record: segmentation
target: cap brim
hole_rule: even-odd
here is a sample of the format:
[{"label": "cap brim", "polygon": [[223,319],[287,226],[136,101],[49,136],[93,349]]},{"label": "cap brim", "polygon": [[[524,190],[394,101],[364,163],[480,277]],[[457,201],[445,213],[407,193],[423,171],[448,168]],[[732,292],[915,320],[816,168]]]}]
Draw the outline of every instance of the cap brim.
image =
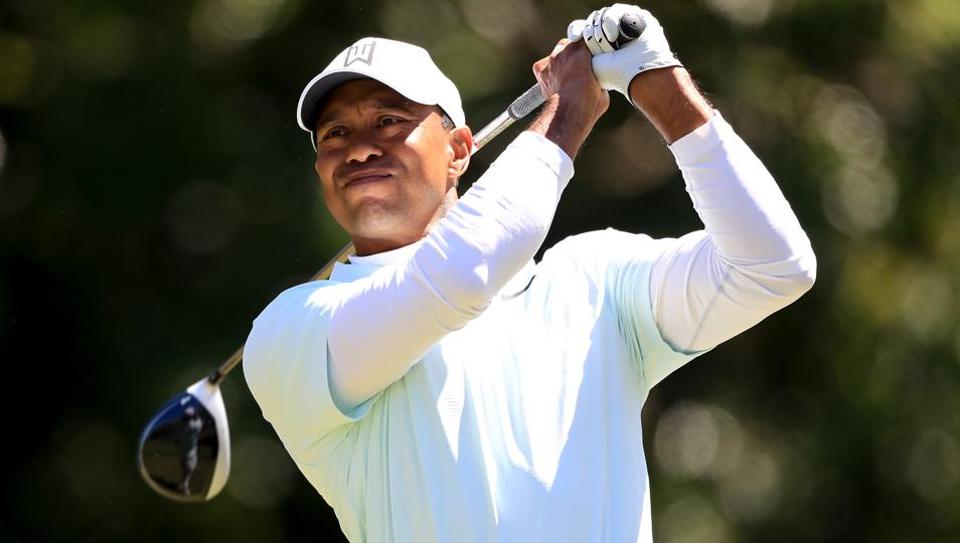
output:
[{"label": "cap brim", "polygon": [[[298,121],[301,128],[313,134],[316,128],[317,119],[324,96],[341,84],[358,79],[373,79],[391,88],[412,101],[426,105],[439,105],[432,96],[424,95],[422,90],[409,86],[403,81],[377,75],[357,70],[339,70],[320,74],[315,77],[305,88],[301,96],[298,106]],[[457,126],[464,126],[465,122],[456,114],[445,110]]]},{"label": "cap brim", "polygon": [[314,132],[320,105],[324,96],[336,87],[351,80],[371,78],[370,75],[357,71],[338,71],[317,75],[307,86],[301,96],[298,106],[298,118],[299,124],[302,129],[312,133]]}]

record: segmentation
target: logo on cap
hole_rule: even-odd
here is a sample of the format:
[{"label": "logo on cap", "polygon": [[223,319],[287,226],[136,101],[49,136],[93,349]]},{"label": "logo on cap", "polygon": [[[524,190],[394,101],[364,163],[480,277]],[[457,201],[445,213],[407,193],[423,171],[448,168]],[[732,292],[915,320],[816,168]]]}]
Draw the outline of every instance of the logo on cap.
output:
[{"label": "logo on cap", "polygon": [[372,65],[373,54],[376,43],[376,40],[364,43],[358,43],[353,45],[347,50],[344,63],[344,67],[346,67],[357,61],[361,61],[369,65]]}]

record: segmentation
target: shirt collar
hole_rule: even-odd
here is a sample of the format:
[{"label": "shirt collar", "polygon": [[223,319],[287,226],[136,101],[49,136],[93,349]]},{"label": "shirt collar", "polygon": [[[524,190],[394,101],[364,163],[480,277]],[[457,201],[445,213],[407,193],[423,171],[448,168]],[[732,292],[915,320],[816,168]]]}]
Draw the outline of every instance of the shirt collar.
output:
[{"label": "shirt collar", "polygon": [[373,265],[379,267],[404,261],[412,257],[423,241],[419,240],[408,245],[391,250],[364,256],[353,255],[349,257],[350,264]]},{"label": "shirt collar", "polygon": [[363,256],[353,255],[349,257],[349,264],[339,262],[335,264],[329,280],[340,282],[349,282],[369,276],[381,267],[405,261],[414,255],[422,240],[399,248],[370,255]]},{"label": "shirt collar", "polygon": [[[349,264],[337,262],[334,266],[330,279],[339,282],[349,282],[370,276],[377,270],[385,266],[397,264],[412,258],[423,240],[392,250],[365,256],[351,256]],[[500,291],[499,296],[504,299],[509,299],[517,296],[527,288],[533,279],[536,269],[535,262],[531,258],[518,273],[514,275]]]}]

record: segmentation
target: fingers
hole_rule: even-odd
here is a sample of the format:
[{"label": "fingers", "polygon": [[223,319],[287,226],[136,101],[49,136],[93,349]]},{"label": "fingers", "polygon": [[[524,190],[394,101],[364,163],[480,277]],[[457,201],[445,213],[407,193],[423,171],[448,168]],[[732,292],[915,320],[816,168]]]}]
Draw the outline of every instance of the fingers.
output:
[{"label": "fingers", "polygon": [[631,82],[637,74],[650,70],[682,65],[671,50],[662,26],[651,13],[634,5],[616,4],[593,12],[584,20],[580,30],[580,41],[584,42],[592,55],[591,63],[593,72],[602,89],[618,91],[630,99],[629,88]]},{"label": "fingers", "polygon": [[567,39],[573,42],[580,41],[582,38],[584,28],[586,24],[586,21],[582,19],[572,21],[568,26],[567,31]]},{"label": "fingers", "polygon": [[551,53],[550,57],[555,57],[566,48],[566,46],[574,40],[566,39],[561,39],[555,46]]},{"label": "fingers", "polygon": [[560,39],[549,56],[550,61],[555,64],[564,63],[580,63],[584,69],[591,70],[590,65],[591,56],[587,47],[582,40],[575,42],[568,39]]},{"label": "fingers", "polygon": [[575,41],[565,38],[558,41],[548,56],[538,62],[543,62],[549,60],[553,62],[557,62],[562,57],[570,55],[575,55],[579,53],[586,55],[587,58],[589,58],[588,50],[582,41]]},{"label": "fingers", "polygon": [[575,20],[568,25],[567,34],[569,40],[574,41],[584,40],[593,56],[618,50],[622,44],[635,36],[626,39],[622,39],[621,22],[622,17],[627,14],[633,14],[639,17],[645,12],[637,6],[618,3],[606,8],[594,11],[585,20]]},{"label": "fingers", "polygon": [[591,53],[595,56],[612,50],[603,34],[599,29],[600,21],[602,20],[601,9],[593,12],[587,17],[583,32],[583,39]]},{"label": "fingers", "polygon": [[568,84],[575,86],[582,84],[584,80],[594,80],[590,62],[591,56],[582,41],[574,42],[568,39],[560,39],[549,55],[537,61],[533,66],[534,74],[540,84],[545,96],[549,97],[558,92],[560,88]]},{"label": "fingers", "polygon": [[620,19],[626,12],[624,4],[615,4],[604,11],[599,26],[606,40],[615,48],[620,36]]}]

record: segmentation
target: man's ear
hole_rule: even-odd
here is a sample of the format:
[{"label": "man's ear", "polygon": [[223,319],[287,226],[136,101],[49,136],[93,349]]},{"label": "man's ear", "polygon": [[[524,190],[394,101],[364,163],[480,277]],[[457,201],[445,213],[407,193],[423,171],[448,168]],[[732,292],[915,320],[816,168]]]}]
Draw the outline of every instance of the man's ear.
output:
[{"label": "man's ear", "polygon": [[449,135],[449,147],[451,151],[448,166],[448,177],[458,178],[466,172],[469,163],[473,148],[473,138],[472,133],[469,127],[459,127],[452,130]]}]

